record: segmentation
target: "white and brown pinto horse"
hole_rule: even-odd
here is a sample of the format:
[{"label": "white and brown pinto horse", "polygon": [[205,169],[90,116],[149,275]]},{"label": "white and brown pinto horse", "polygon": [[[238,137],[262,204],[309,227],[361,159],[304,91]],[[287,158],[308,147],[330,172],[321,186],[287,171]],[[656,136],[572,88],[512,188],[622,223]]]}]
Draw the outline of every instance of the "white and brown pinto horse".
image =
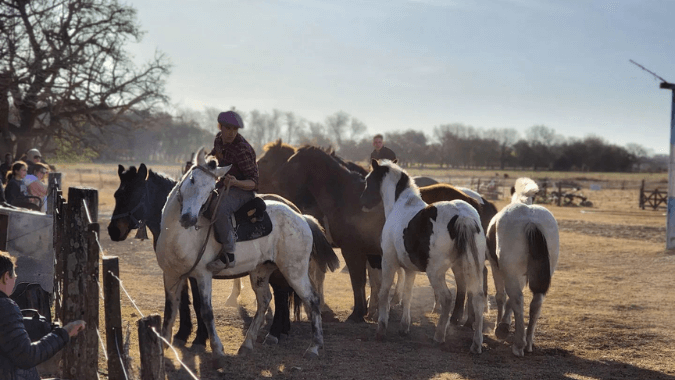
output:
[{"label": "white and brown pinto horse", "polygon": [[[206,161],[203,149],[198,152],[195,164],[182,178],[168,196],[162,215],[160,236],[157,242],[156,253],[159,265],[163,271],[166,300],[163,336],[170,341],[172,327],[176,317],[181,289],[188,274],[197,280],[202,304],[201,314],[206,325],[215,362],[222,366],[224,357],[223,346],[216,331],[211,300],[213,274],[206,268],[206,264],[215,259],[221,246],[209,232],[209,221],[201,215],[201,210],[215,187],[217,179],[227,173],[230,167],[218,167],[214,158]],[[269,235],[253,240],[236,243],[235,252],[237,259],[237,266],[219,271],[217,276],[238,277],[250,275],[251,286],[256,295],[257,310],[239,350],[240,355],[251,350],[271,298],[269,283],[270,274],[278,268],[310,312],[310,321],[312,325],[313,339],[305,354],[318,357],[318,349],[323,346],[323,338],[319,296],[310,281],[308,271],[313,242],[312,230],[303,216],[281,202],[266,201],[267,211],[274,227]],[[199,256],[199,248],[205,243],[203,256]]]},{"label": "white and brown pinto horse", "polygon": [[[522,357],[525,351],[532,352],[535,328],[546,293],[550,286],[552,277],[558,261],[559,251],[559,233],[557,223],[550,211],[543,207],[532,204],[532,198],[539,190],[535,182],[528,178],[519,178],[514,187],[511,203],[499,212],[492,220],[488,228],[487,235],[489,258],[493,271],[495,285],[498,314],[497,318],[498,324],[494,334],[501,339],[505,339],[509,332],[512,311],[515,319],[515,334],[512,350],[514,355]],[[524,324],[524,300],[522,291],[527,283],[534,296],[530,304],[530,316],[526,334]]]},{"label": "white and brown pinto horse", "polygon": [[[427,204],[421,199],[419,190],[405,171],[389,160],[372,160],[372,170],[366,178],[366,187],[360,198],[364,210],[372,209],[382,201],[386,220],[381,234],[382,262],[382,282],[379,295],[379,300],[387,300],[395,274],[400,267],[405,270],[403,305],[400,334],[408,334],[410,327],[410,306],[414,281],[418,271],[426,272],[431,285],[441,305],[441,313],[434,336],[436,342],[444,342],[452,303],[452,295],[446,284],[446,272],[451,267],[456,278],[463,279],[467,289],[472,296],[472,306],[475,314],[474,335],[470,351],[481,354],[483,337],[482,333],[484,300],[482,285],[486,248],[486,241],[478,212],[465,201],[457,200]],[[379,302],[377,338],[381,339],[386,335],[389,313],[389,302]]]}]

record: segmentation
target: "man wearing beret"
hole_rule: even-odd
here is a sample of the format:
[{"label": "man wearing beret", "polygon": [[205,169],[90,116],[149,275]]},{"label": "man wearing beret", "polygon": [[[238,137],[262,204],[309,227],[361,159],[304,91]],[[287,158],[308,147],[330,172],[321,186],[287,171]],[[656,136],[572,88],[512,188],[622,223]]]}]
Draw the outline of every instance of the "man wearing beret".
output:
[{"label": "man wearing beret", "polygon": [[258,185],[258,169],[255,152],[251,145],[239,134],[239,129],[244,128],[243,119],[234,111],[228,111],[219,113],[217,120],[220,131],[216,136],[213,149],[210,154],[217,158],[219,166],[232,165],[232,167],[219,184],[229,188],[228,193],[221,199],[217,210],[218,222],[214,224],[214,231],[216,239],[222,243],[222,247],[216,259],[207,265],[207,269],[217,273],[226,268],[232,268],[235,264],[235,258],[234,253],[236,240],[230,216],[247,202],[254,198]]}]

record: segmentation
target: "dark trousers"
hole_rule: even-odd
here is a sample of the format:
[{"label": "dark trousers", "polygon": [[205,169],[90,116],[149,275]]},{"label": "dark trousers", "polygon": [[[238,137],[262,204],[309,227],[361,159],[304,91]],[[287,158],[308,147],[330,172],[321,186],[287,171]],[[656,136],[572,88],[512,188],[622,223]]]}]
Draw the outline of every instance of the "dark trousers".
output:
[{"label": "dark trousers", "polygon": [[[234,253],[236,241],[235,232],[232,225],[231,215],[246,203],[254,198],[256,192],[233,187],[231,187],[228,194],[223,195],[216,213],[218,219],[214,226],[214,232],[216,240],[223,244],[223,249],[227,252]],[[224,187],[218,191],[225,191]]]}]

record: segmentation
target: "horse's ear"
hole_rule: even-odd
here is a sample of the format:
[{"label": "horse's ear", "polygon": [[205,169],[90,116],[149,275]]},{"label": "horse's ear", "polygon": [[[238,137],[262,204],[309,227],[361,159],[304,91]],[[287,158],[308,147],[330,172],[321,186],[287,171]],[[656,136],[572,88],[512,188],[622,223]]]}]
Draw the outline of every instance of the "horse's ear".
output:
[{"label": "horse's ear", "polygon": [[512,196],[515,192],[515,188],[513,185],[511,188],[510,194],[511,193]]},{"label": "horse's ear", "polygon": [[378,161],[375,159],[371,159],[371,165],[374,170],[376,168],[379,167]]},{"label": "horse's ear", "polygon": [[118,176],[121,177],[125,169],[124,168],[120,163],[118,166]]},{"label": "horse's ear", "polygon": [[196,160],[195,164],[199,165],[200,166],[205,166],[206,164],[205,156],[206,156],[205,148],[203,147],[197,152],[196,156]]},{"label": "horse's ear", "polygon": [[399,163],[398,162],[398,160],[396,157],[392,162],[395,164]]},{"label": "horse's ear", "polygon": [[147,180],[148,170],[145,164],[143,163],[142,162],[138,170],[138,175],[142,177],[145,181],[146,178]]}]

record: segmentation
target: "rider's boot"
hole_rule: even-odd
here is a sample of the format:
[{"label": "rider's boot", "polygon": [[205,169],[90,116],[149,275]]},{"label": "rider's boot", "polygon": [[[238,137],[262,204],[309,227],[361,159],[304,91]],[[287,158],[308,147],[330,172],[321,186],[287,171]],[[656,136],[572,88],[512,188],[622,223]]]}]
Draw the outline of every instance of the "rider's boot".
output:
[{"label": "rider's boot", "polygon": [[207,269],[215,273],[228,268],[233,268],[236,264],[234,253],[226,252],[225,248],[221,248],[219,253],[215,260],[207,264]]}]

